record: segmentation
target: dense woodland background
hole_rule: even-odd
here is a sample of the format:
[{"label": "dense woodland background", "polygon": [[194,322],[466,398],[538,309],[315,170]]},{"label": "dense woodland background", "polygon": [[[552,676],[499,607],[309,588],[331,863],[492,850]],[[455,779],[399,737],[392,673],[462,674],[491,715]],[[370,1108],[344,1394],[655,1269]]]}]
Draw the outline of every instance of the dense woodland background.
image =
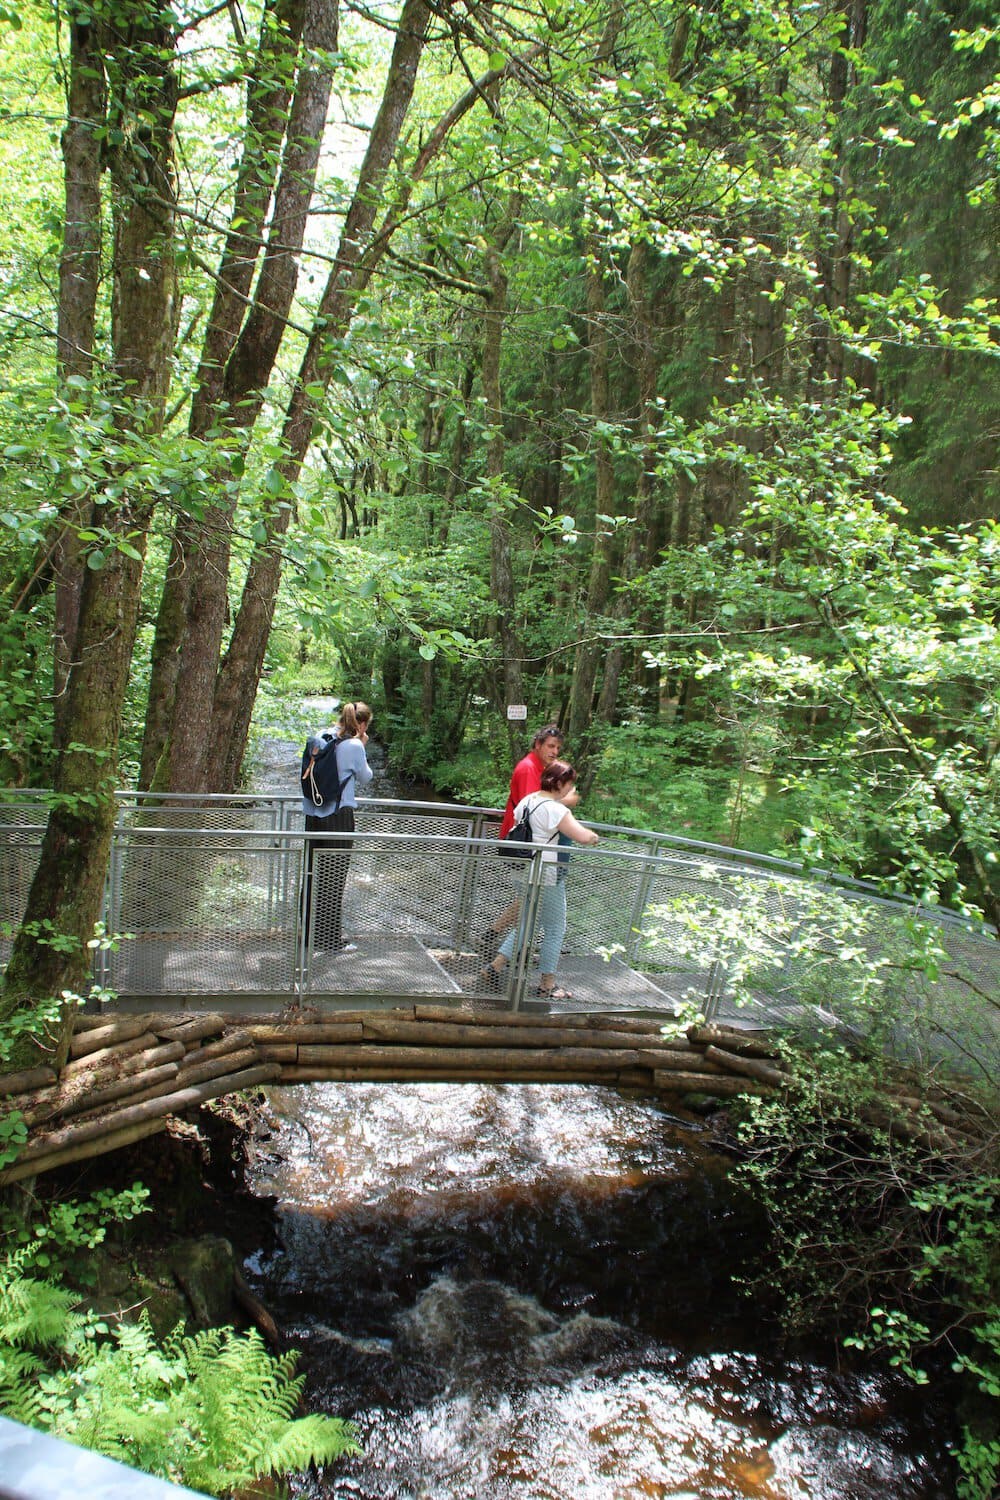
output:
[{"label": "dense woodland background", "polygon": [[332,0],[207,4],[2,5],[2,271],[0,763],[4,783],[55,788],[45,851],[7,974],[8,1002],[79,981],[99,903],[116,783],[194,794],[240,787],[261,728],[305,729],[302,696],[322,691],[368,699],[396,771],[476,802],[501,800],[519,741],[504,706],[527,703],[529,726],[558,719],[585,774],[587,815],[787,853],[997,918],[1000,718],[997,229],[997,33],[986,0],[775,4],[554,0],[338,5]]},{"label": "dense woodland background", "polygon": [[[319,693],[369,699],[395,775],[474,802],[501,803],[521,740],[506,705],[527,704],[528,728],[559,720],[587,793],[582,815],[792,855],[1000,925],[1000,688],[998,30],[989,0],[370,0],[57,0],[0,0],[0,787],[52,789],[42,854],[0,991],[2,1068],[65,1060],[77,997],[87,994],[119,785],[198,797],[247,785],[261,736],[313,730],[304,700]],[[850,930],[826,909],[803,941],[874,1021],[872,1056],[800,1057],[797,1092],[748,1106],[747,1169],[772,1219],[768,1271],[794,1325],[842,1324],[922,1384],[948,1363],[978,1404],[961,1416],[958,1495],[987,1500],[999,1476],[995,1081],[960,1086],[984,1130],[943,1150],[936,1115],[928,1146],[870,1126],[885,1098],[884,1036],[913,1017],[913,984],[935,985],[942,956],[913,926],[892,1001]],[[34,1209],[0,1204],[0,1228],[17,1246],[0,1264],[0,1406],[33,1421],[45,1415],[22,1307],[36,1306],[49,1372],[47,1425],[58,1429],[76,1376],[59,1341],[77,1295],[52,1288],[51,1245],[90,1256],[109,1219],[138,1211],[131,1193],[33,1224]],[[27,1126],[15,1109],[0,1117],[0,1163],[15,1159]],[[998,994],[977,979],[967,995],[988,1016]],[[117,1378],[132,1419],[135,1374]]]}]

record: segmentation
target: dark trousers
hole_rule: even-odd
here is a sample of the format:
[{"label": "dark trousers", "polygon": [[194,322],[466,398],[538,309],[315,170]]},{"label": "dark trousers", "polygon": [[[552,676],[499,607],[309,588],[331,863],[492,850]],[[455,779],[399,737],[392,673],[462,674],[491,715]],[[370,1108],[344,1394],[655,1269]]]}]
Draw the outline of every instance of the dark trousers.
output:
[{"label": "dark trousers", "polygon": [[306,815],[305,878],[302,895],[302,919],[305,943],[320,949],[335,949],[342,944],[342,911],[352,840],[341,836],[355,831],[354,809],[343,807],[327,818]]}]

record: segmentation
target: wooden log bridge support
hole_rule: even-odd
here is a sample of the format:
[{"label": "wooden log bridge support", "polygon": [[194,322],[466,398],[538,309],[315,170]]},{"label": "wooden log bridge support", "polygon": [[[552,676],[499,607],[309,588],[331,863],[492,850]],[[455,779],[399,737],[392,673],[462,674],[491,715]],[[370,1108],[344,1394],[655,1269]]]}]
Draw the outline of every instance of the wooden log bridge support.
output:
[{"label": "wooden log bridge support", "polygon": [[[215,1098],[261,1085],[323,1081],[576,1083],[626,1087],[664,1096],[707,1095],[721,1099],[782,1089],[791,1083],[776,1049],[765,1037],[716,1026],[692,1028],[683,1037],[664,1036],[662,1021],[614,1014],[534,1015],[419,1004],[392,1010],[289,1013],[272,1021],[187,1013],[132,1016],[113,1021],[82,1015],[78,1018],[69,1060],[59,1075],[44,1067],[0,1077],[0,1108],[22,1113],[29,1136],[15,1162],[0,1173],[0,1186],[125,1146],[166,1128],[170,1119]],[[913,1111],[907,1130],[945,1137],[944,1127]]]}]

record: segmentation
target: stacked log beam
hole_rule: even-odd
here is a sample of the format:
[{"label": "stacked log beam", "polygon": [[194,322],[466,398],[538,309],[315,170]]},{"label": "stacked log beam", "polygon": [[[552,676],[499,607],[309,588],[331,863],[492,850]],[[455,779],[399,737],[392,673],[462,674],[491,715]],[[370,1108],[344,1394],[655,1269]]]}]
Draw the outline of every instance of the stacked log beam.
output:
[{"label": "stacked log beam", "polygon": [[70,1049],[70,1058],[58,1077],[49,1069],[36,1069],[0,1078],[0,1094],[9,1109],[19,1109],[28,1125],[28,1140],[13,1164],[0,1174],[0,1183],[9,1183],[128,1145],[167,1128],[169,1120],[216,1097],[276,1080],[281,1067],[262,1059],[247,1031],[234,1027],[220,1014],[193,1016],[184,1013],[125,1017],[109,1022],[104,1018],[78,1017]]},{"label": "stacked log beam", "polygon": [[[293,1084],[316,1081],[587,1083],[639,1089],[674,1098],[698,1094],[721,1099],[778,1092],[796,1086],[777,1050],[766,1036],[717,1025],[690,1028],[684,1036],[665,1035],[660,1019],[609,1014],[537,1015],[420,1003],[383,1011],[294,1012],[272,1020],[183,1013],[106,1018],[79,1017],[67,1063],[58,1076],[46,1067],[0,1077],[0,1106],[21,1111],[30,1135],[15,1163],[0,1174],[0,1185],[124,1146],[167,1127],[170,1119],[215,1098],[265,1083]],[[903,1136],[944,1148],[977,1133],[969,1114],[954,1098],[923,1099],[898,1091],[881,1103],[877,1122]]]}]

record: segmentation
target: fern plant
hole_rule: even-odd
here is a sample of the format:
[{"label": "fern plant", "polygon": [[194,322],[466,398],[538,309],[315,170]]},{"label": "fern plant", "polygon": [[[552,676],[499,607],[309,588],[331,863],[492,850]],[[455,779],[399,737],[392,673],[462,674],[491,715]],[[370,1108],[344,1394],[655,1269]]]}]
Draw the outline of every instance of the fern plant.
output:
[{"label": "fern plant", "polygon": [[120,1325],[110,1332],[95,1316],[75,1310],[71,1293],[24,1273],[25,1251],[19,1249],[0,1262],[0,1412],[162,1478],[220,1496],[267,1475],[284,1475],[359,1451],[352,1424],[320,1415],[295,1418],[304,1378],[294,1375],[298,1355],[272,1356],[256,1331],[241,1336],[229,1327],[184,1335],[180,1326],[160,1346],[144,1312],[137,1324]]},{"label": "fern plant", "polygon": [[144,1314],[138,1323],[117,1329],[114,1343],[105,1342],[77,1369],[73,1408],[60,1430],[77,1442],[149,1472],[217,1495],[245,1486],[263,1475],[290,1473],[358,1450],[350,1425],[321,1415],[295,1418],[304,1378],[293,1376],[298,1355],[271,1356],[256,1331],[240,1336],[229,1328],[206,1330],[189,1337],[177,1330],[159,1346]]}]

